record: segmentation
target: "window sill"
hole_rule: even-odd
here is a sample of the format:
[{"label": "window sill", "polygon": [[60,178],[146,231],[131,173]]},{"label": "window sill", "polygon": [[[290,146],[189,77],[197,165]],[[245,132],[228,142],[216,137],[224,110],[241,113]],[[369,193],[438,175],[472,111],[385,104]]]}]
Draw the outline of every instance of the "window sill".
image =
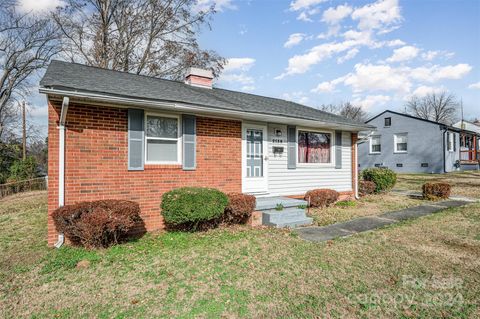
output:
[{"label": "window sill", "polygon": [[408,154],[408,151],[394,151],[394,154]]},{"label": "window sill", "polygon": [[369,155],[381,155],[381,152],[369,152]]},{"label": "window sill", "polygon": [[176,163],[165,164],[161,164],[145,163],[144,168],[146,170],[165,169],[182,169],[182,164]]},{"label": "window sill", "polygon": [[333,163],[298,163],[297,161],[297,168],[335,168],[335,164]]}]

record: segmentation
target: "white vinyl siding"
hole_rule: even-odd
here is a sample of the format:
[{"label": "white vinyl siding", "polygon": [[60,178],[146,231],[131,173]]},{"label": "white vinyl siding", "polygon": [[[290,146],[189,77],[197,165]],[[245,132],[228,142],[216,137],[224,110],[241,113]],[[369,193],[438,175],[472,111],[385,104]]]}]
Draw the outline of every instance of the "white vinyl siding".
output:
[{"label": "white vinyl siding", "polygon": [[[298,166],[294,169],[288,169],[287,164],[287,126],[278,124],[269,124],[268,129],[268,193],[273,196],[286,195],[300,195],[311,189],[320,188],[329,188],[338,191],[352,191],[351,152],[351,136],[350,132],[342,132],[342,169],[336,169],[335,166],[321,166],[317,165],[307,166]],[[279,154],[273,154],[273,146],[278,147],[283,147],[283,153]],[[281,139],[274,134],[275,129],[280,129],[282,133]],[[332,139],[332,148],[336,145]],[[311,129],[314,131],[319,131],[319,129]],[[278,141],[273,143],[273,139]]]}]

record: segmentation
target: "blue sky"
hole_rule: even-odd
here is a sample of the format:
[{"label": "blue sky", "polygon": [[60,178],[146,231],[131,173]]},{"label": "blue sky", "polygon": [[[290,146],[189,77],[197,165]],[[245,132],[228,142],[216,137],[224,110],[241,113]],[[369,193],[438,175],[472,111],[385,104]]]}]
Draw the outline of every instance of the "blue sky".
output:
[{"label": "blue sky", "polygon": [[201,39],[202,46],[214,49],[232,61],[216,86],[294,100],[314,107],[322,104],[349,101],[363,105],[369,113],[375,114],[386,108],[402,110],[406,100],[414,94],[421,96],[429,92],[446,90],[463,99],[465,115],[469,117],[480,116],[480,1],[335,1],[323,0],[267,1],[233,1],[218,0],[220,10],[212,23],[212,31],[203,33]]},{"label": "blue sky", "polygon": [[[224,73],[216,83],[218,87],[287,99],[315,107],[325,104],[349,101],[362,106],[372,115],[386,109],[403,110],[405,101],[413,95],[421,96],[431,92],[446,90],[463,100],[465,118],[480,117],[480,0],[439,1],[417,0],[342,1],[324,0],[199,0],[199,6],[216,5],[218,12],[213,18],[211,31],[203,29],[200,41],[203,48],[214,49],[230,61]],[[46,99],[35,93],[31,100],[32,106],[31,119],[46,128]],[[24,0],[32,6],[54,4],[60,0]]]}]

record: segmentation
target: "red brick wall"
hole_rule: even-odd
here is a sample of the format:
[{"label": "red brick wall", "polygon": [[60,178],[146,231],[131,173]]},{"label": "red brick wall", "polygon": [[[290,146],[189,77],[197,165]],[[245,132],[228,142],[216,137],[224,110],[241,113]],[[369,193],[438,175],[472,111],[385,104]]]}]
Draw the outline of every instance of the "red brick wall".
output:
[{"label": "red brick wall", "polygon": [[[161,229],[163,224],[159,206],[162,193],[172,189],[184,186],[195,186],[214,187],[226,192],[241,192],[241,122],[229,120],[197,117],[197,169],[193,171],[183,171],[181,165],[145,165],[145,171],[127,171],[127,109],[81,105],[70,103],[66,121],[65,201],[66,205],[82,201],[105,199],[124,199],[136,201],[140,204],[143,220],[148,231]],[[61,102],[49,102],[49,146],[48,213],[48,242],[50,246],[56,241],[57,235],[50,215],[58,206],[58,150],[59,138],[58,123],[61,106]]]}]

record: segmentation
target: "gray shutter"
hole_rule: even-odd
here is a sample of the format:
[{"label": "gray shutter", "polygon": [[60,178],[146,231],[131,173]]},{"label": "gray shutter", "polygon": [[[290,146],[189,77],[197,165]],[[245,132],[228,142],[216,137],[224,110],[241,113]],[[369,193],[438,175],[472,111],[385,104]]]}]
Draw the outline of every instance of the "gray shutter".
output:
[{"label": "gray shutter", "polygon": [[455,153],[457,148],[456,146],[457,142],[455,141],[457,140],[456,137],[456,133],[453,133],[453,149]]},{"label": "gray shutter", "polygon": [[342,167],[342,131],[335,131],[335,168],[337,169],[341,169]]},{"label": "gray shutter", "polygon": [[128,170],[144,170],[144,111],[139,109],[128,109]]},{"label": "gray shutter", "polygon": [[196,117],[192,115],[182,115],[183,143],[183,170],[196,170]]},{"label": "gray shutter", "polygon": [[294,126],[287,126],[287,156],[288,166],[287,164],[288,169],[296,169],[296,127]]}]

